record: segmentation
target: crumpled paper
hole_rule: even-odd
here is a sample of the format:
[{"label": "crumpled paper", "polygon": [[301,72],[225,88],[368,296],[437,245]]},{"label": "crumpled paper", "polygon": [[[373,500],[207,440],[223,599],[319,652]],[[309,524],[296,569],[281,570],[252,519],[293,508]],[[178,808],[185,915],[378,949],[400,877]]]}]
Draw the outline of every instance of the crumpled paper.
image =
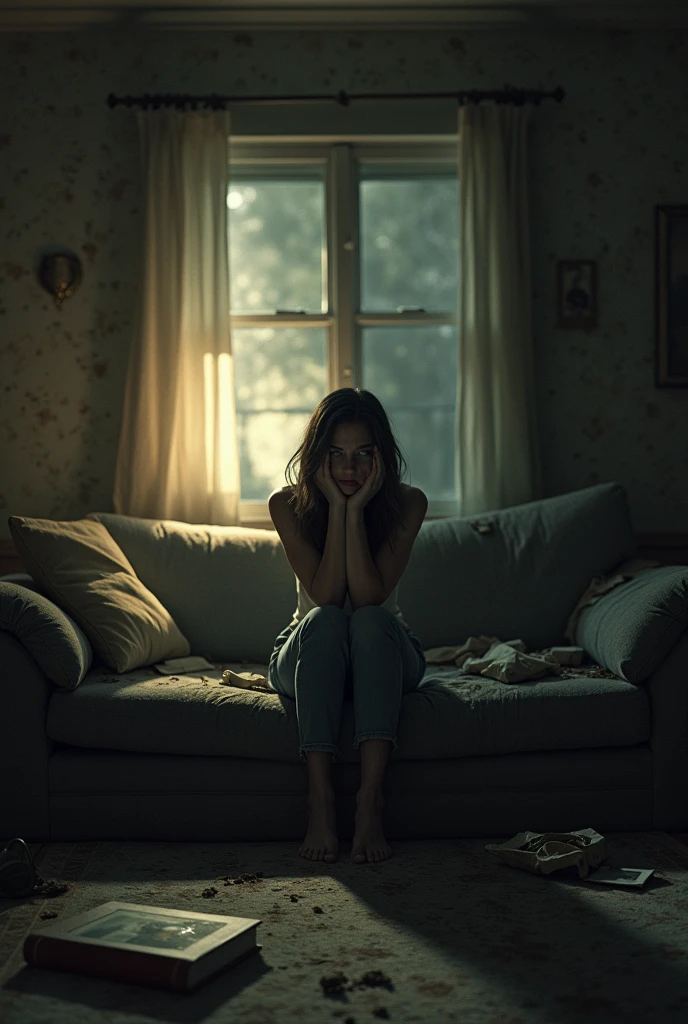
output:
[{"label": "crumpled paper", "polygon": [[548,875],[555,871],[575,866],[581,879],[587,877],[591,868],[596,869],[609,855],[608,844],[604,837],[591,828],[567,832],[556,832],[536,833],[527,831],[519,833],[502,844],[488,844],[484,849],[500,858],[513,867],[533,873]]},{"label": "crumpled paper", "polygon": [[524,641],[520,639],[504,641],[499,638],[482,635],[469,637],[462,645],[446,646],[429,649],[424,652],[427,664],[441,664],[452,663],[464,671],[489,677],[505,683],[512,683],[539,678],[544,675],[559,675],[563,665],[580,665],[583,659],[584,649],[580,647],[552,647],[539,652],[527,653]]},{"label": "crumpled paper", "polygon": [[267,690],[274,693],[275,692],[269,684],[268,679],[263,675],[251,672],[244,672],[238,673],[228,669],[222,672],[221,684],[239,688]]}]

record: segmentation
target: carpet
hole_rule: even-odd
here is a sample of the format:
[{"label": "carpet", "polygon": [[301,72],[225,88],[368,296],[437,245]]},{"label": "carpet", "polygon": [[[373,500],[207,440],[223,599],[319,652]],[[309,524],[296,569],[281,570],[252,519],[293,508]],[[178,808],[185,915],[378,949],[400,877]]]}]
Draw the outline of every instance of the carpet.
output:
[{"label": "carpet", "polygon": [[[541,877],[511,868],[483,849],[487,842],[502,842],[506,837],[393,842],[393,857],[382,863],[357,865],[349,861],[350,844],[343,843],[339,861],[332,865],[300,859],[295,842],[198,843],[100,842],[33,844],[41,877],[68,885],[62,895],[0,900],[0,1018],[4,1024],[132,1024],[145,1021],[260,1024],[389,1021],[429,1024],[566,1024],[571,1023],[684,1024],[688,1017],[688,847],[665,833],[607,833],[611,865],[656,868],[642,891],[607,888],[579,879],[574,870]],[[21,952],[24,937],[48,910],[67,917],[112,900],[261,918],[257,936],[263,950],[191,993],[179,994],[26,966]],[[327,979],[341,972],[347,978],[342,992],[330,992]]]}]

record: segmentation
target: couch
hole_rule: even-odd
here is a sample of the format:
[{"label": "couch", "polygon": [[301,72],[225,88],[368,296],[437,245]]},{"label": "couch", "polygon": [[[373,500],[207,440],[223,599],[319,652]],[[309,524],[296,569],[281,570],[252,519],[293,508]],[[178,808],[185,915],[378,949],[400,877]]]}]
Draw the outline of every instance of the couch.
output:
[{"label": "couch", "polygon": [[[273,692],[223,685],[223,669],[266,675],[274,638],[290,620],[296,603],[295,579],[276,531],[139,519],[110,513],[91,513],[86,518],[103,524],[143,583],[169,612],[194,654],[207,657],[215,669],[170,678],[148,664],[119,673],[97,658],[80,632],[80,682],[59,686],[66,662],[59,645],[75,623],[28,572],[0,579],[0,836],[38,840],[302,840],[307,826],[307,768],[299,759],[295,704]],[[688,818],[688,566],[656,566],[615,587],[580,613],[574,640],[586,653],[578,675],[551,674],[516,685],[429,663],[420,687],[400,700],[397,749],[391,754],[384,782],[384,821],[388,839],[513,835],[519,831],[687,829]],[[522,640],[528,652],[563,645],[565,625],[585,589],[637,552],[628,499],[622,484],[611,482],[481,515],[424,521],[398,589],[401,612],[426,650],[480,636]],[[352,836],[360,756],[353,748],[353,705],[344,700],[339,759],[332,767],[341,837]]]}]

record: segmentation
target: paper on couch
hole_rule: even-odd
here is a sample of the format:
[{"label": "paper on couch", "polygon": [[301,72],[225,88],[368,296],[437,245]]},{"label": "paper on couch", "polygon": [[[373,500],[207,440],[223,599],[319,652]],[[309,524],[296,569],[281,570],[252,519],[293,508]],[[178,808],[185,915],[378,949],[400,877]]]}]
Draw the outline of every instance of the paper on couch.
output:
[{"label": "paper on couch", "polygon": [[255,688],[264,689],[274,693],[274,689],[270,685],[268,679],[263,675],[257,673],[247,672],[238,673],[228,669],[223,671],[221,680],[221,684],[227,685],[239,688]]}]

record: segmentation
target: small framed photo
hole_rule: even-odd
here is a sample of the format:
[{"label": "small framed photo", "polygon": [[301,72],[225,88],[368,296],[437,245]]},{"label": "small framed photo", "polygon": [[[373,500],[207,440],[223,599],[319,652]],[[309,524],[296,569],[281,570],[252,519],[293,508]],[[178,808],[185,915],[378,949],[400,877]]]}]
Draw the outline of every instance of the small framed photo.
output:
[{"label": "small framed photo", "polygon": [[656,261],[656,387],[688,387],[688,205],[661,205],[655,207]]},{"label": "small framed photo", "polygon": [[557,327],[580,330],[595,327],[597,323],[597,305],[596,262],[591,260],[562,260],[557,262]]}]

